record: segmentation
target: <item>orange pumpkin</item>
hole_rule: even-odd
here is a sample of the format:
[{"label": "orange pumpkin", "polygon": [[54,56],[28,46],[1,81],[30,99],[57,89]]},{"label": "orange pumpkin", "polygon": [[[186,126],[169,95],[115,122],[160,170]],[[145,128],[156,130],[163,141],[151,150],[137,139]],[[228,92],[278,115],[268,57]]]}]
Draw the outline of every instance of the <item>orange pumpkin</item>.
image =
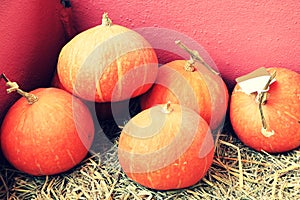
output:
[{"label": "orange pumpkin", "polygon": [[[272,75],[276,70],[275,82],[270,85],[266,96],[266,100],[264,104],[262,104],[262,113],[259,108],[259,103],[257,100],[257,93],[247,94],[243,92],[238,84],[235,87],[231,95],[230,112],[230,119],[235,132],[242,142],[258,151],[263,150],[267,152],[274,153],[289,151],[300,146],[300,74],[291,70],[283,68],[267,68]],[[262,126],[264,121],[265,127]]]},{"label": "orange pumpkin", "polygon": [[[130,100],[126,100],[113,102],[105,102],[101,103],[88,101],[86,100],[82,100],[89,108],[92,113],[96,113],[97,119],[100,120],[98,121],[115,119],[116,120],[120,119],[121,120],[130,117],[129,108],[129,106]],[[63,86],[59,80],[57,73],[55,73],[54,77],[53,77],[51,85],[54,87],[66,90]]]},{"label": "orange pumpkin", "polygon": [[112,102],[125,100],[139,95],[147,91],[152,85],[156,78],[158,69],[158,61],[155,52],[148,42],[138,33],[122,26],[112,24],[106,13],[103,16],[102,24],[86,30],[76,36],[62,48],[59,56],[57,68],[59,79],[66,90],[84,99],[99,102]]},{"label": "orange pumpkin", "polygon": [[159,68],[158,77],[153,87],[145,94],[141,98],[141,105],[142,109],[146,109],[158,104],[164,103],[169,100],[174,103],[177,103],[189,107],[199,113],[209,124],[213,130],[222,125],[227,110],[228,100],[228,90],[222,78],[211,71],[203,64],[189,60],[175,60],[164,65]]},{"label": "orange pumpkin", "polygon": [[131,119],[125,126],[122,131],[119,139],[118,152],[118,156],[121,166],[128,177],[140,184],[153,189],[164,190],[184,188],[192,185],[196,183],[205,176],[212,163],[214,151],[214,141],[209,127],[205,120],[200,117],[197,113],[190,109],[176,104],[158,105],[145,110],[141,112]]},{"label": "orange pumpkin", "polygon": [[35,100],[29,104],[25,97],[20,98],[9,110],[4,119],[1,129],[1,147],[4,155],[11,164],[19,170],[34,175],[48,175],[60,173],[70,169],[79,163],[87,154],[93,140],[94,134],[94,128],[92,118],[87,107],[81,101],[65,91],[57,88],[40,88],[26,94],[30,94],[29,98]]}]

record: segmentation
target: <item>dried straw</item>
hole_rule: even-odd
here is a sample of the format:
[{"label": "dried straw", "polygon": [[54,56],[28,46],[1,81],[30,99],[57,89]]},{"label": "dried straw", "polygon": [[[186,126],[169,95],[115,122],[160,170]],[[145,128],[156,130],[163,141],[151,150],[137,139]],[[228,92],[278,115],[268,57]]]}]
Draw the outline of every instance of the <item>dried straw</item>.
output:
[{"label": "dried straw", "polygon": [[[6,163],[0,169],[0,199],[60,199],[64,200],[75,199],[100,199],[109,200],[113,199],[132,200],[154,200],[181,199],[185,200],[202,199],[242,199],[247,200],[266,199],[270,200],[289,199],[293,200],[300,199],[300,149],[281,154],[269,154],[265,152],[257,152],[243,145],[236,137],[229,128],[223,130],[219,137],[216,147],[214,161],[206,176],[194,186],[185,189],[166,191],[157,191],[148,189],[127,178],[123,172],[118,162],[117,155],[117,138],[112,146],[103,153],[92,153],[79,165],[73,169],[60,175],[40,177],[34,177],[20,172],[14,169]],[[118,135],[119,128],[110,129],[113,130],[114,137]]]}]

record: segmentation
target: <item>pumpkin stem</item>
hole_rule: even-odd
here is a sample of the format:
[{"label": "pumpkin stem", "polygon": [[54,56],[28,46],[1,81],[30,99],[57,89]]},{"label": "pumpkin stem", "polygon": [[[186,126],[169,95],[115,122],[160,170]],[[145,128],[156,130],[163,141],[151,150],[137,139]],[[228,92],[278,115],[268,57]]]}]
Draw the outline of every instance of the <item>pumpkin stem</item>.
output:
[{"label": "pumpkin stem", "polygon": [[172,112],[173,110],[171,107],[171,102],[169,101],[168,100],[167,104],[164,105],[162,109],[162,112],[168,114]]},{"label": "pumpkin stem", "polygon": [[6,76],[3,72],[1,75],[1,79],[2,78],[6,81],[6,85],[10,88],[7,89],[7,92],[8,94],[16,91],[18,93],[27,99],[28,103],[31,104],[36,103],[34,102],[38,101],[38,97],[33,94],[26,92],[20,89],[19,90],[19,85],[15,82],[11,82]]},{"label": "pumpkin stem", "polygon": [[195,62],[193,58],[189,58],[191,59],[186,62],[184,67],[185,71],[190,72],[194,72],[196,70],[194,64]]},{"label": "pumpkin stem", "polygon": [[112,24],[112,20],[108,17],[108,13],[105,12],[102,17],[102,25],[105,26],[111,26]]},{"label": "pumpkin stem", "polygon": [[212,73],[216,75],[220,75],[220,73],[216,71],[207,64],[199,54],[198,51],[189,49],[188,47],[183,44],[180,40],[176,40],[178,41],[175,41],[175,44],[179,46],[181,48],[186,51],[190,54],[191,58],[199,62],[212,72]]},{"label": "pumpkin stem", "polygon": [[269,86],[274,78],[275,78],[276,74],[276,70],[270,77],[268,81],[263,89],[263,91],[262,92],[258,94],[258,97],[259,109],[261,117],[262,125],[264,129],[267,129],[267,126],[265,118],[263,111],[262,106],[263,105],[266,103],[267,99],[267,92],[269,88]]}]

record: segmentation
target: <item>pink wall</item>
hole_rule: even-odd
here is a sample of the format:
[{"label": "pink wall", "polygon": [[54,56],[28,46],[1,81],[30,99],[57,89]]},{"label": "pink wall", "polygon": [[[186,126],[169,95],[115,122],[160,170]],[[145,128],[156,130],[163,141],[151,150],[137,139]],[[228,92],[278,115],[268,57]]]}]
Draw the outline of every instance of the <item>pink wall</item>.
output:
[{"label": "pink wall", "polygon": [[239,76],[261,66],[270,67],[286,67],[300,72],[300,2],[297,0],[264,0],[208,0],[204,1],[194,0],[185,1],[179,0],[158,0],[154,1],[144,0],[137,0],[129,1],[121,0],[117,1],[105,0],[98,1],[94,0],[72,0],[74,18],[78,32],[100,23],[103,12],[108,12],[114,23],[131,28],[147,27],[151,26],[171,29],[182,33],[192,38],[202,45],[208,52],[217,65],[225,80],[231,86],[235,83],[234,79]]},{"label": "pink wall", "polygon": [[[61,19],[63,8],[59,1],[51,1],[29,0],[25,1],[21,0],[2,0],[0,4],[0,63],[0,73],[4,73],[13,81],[17,81],[21,88],[26,91],[32,90],[38,87],[44,87],[48,86],[55,70],[57,59],[60,50],[66,41],[64,28]],[[0,82],[0,124],[8,108],[21,96],[17,94],[6,94],[6,88],[5,81],[1,79]]]}]

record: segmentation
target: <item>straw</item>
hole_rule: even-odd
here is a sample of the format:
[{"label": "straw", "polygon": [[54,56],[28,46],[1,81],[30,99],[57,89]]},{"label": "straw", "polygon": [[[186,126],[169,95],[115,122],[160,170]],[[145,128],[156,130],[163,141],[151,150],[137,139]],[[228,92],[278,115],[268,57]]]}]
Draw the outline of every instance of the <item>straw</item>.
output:
[{"label": "straw", "polygon": [[[115,136],[112,147],[102,154],[96,152],[89,154],[85,160],[71,170],[62,174],[51,176],[39,177],[35,177],[19,172],[6,163],[0,169],[0,199],[92,199],[100,199],[109,200],[114,199],[131,200],[153,200],[180,199],[184,200],[199,199],[243,199],[247,200],[266,199],[270,200],[285,199],[300,199],[300,150],[299,148],[289,152],[280,154],[269,154],[266,152],[257,152],[241,143],[239,139],[235,136],[230,128],[225,128],[220,135],[216,144],[214,161],[212,165],[204,178],[196,184],[188,188],[178,190],[164,191],[159,191],[148,189],[129,179],[123,172],[119,164],[117,156],[117,149],[119,129],[112,127],[113,133],[108,133]],[[110,122],[108,126],[113,126]]]}]

